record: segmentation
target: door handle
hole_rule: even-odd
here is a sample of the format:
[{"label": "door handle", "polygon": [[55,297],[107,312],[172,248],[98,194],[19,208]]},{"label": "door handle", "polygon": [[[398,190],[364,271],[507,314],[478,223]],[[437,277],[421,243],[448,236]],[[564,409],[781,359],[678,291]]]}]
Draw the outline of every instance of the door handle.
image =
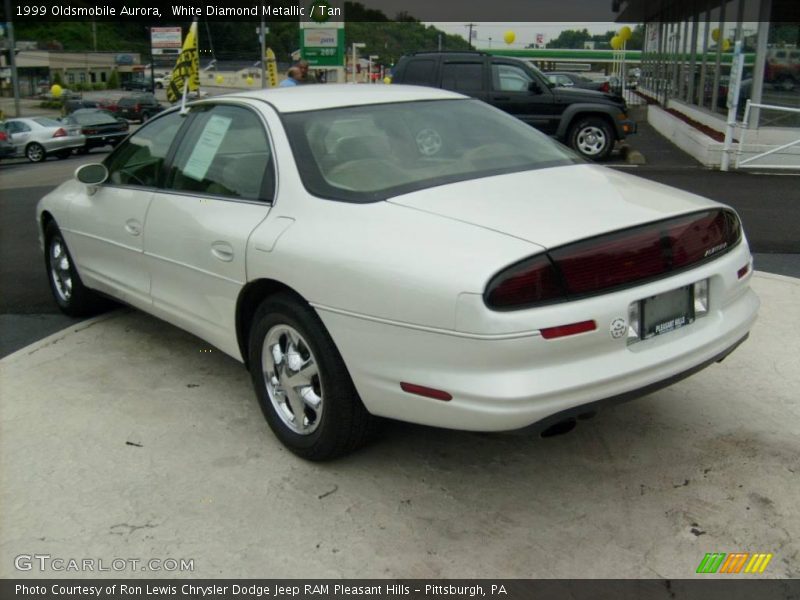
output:
[{"label": "door handle", "polygon": [[212,244],[211,249],[211,253],[218,259],[224,262],[231,262],[234,258],[234,253],[233,248],[228,242],[218,241]]},{"label": "door handle", "polygon": [[125,230],[131,235],[137,237],[141,234],[141,225],[137,220],[131,219],[125,222]]}]

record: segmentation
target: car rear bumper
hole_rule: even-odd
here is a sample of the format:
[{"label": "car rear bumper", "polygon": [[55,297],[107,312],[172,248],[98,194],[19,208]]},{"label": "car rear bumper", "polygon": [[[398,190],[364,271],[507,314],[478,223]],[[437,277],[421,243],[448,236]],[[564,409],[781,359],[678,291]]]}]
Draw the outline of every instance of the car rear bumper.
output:
[{"label": "car rear bumper", "polygon": [[[339,348],[365,406],[373,414],[427,425],[475,431],[504,431],[524,428],[568,411],[587,412],[599,402],[620,397],[636,397],[704,367],[725,355],[747,336],[756,318],[760,301],[748,285],[750,274],[739,280],[736,273],[750,256],[746,244],[700,268],[656,282],[591,299],[568,303],[552,309],[559,314],[551,324],[578,322],[592,317],[598,324],[595,331],[547,341],[538,334],[495,336],[463,335],[413,328],[348,315],[318,306],[318,312]],[[615,316],[626,316],[630,302],[706,279],[711,283],[712,303],[708,314],[675,331],[629,345],[625,339],[612,339],[609,327]],[[448,392],[453,399],[442,401],[404,392],[400,387],[401,381]],[[531,310],[532,323],[539,317]]]}]

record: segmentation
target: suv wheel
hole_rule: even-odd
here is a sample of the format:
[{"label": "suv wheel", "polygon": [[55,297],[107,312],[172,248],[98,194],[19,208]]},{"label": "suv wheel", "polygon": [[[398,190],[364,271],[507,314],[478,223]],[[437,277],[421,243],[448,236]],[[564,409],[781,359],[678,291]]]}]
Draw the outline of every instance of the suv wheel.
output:
[{"label": "suv wheel", "polygon": [[570,147],[589,159],[598,161],[607,158],[614,146],[615,138],[611,127],[607,121],[600,117],[589,117],[583,118],[579,117],[570,129],[568,140]]}]

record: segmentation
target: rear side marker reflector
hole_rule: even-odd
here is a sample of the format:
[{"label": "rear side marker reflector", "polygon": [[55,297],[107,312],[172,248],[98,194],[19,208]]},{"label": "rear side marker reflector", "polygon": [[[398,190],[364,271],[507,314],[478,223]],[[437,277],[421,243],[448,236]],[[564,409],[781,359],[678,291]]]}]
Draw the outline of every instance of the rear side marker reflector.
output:
[{"label": "rear side marker reflector", "polygon": [[745,265],[739,269],[737,273],[738,279],[741,279],[746,276],[749,271],[751,265],[747,264]]},{"label": "rear side marker reflector", "polygon": [[568,336],[595,330],[597,327],[595,321],[590,320],[581,322],[565,325],[542,329],[540,330],[541,334],[544,339],[551,339]]},{"label": "rear side marker reflector", "polygon": [[444,391],[405,382],[401,382],[400,385],[402,390],[408,393],[422,396],[444,401],[449,401],[452,399],[452,395]]}]

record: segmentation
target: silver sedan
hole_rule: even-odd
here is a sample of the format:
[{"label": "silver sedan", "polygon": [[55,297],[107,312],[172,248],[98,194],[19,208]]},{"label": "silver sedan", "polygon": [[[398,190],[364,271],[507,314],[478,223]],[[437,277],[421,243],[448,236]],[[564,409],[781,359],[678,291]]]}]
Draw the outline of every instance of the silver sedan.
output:
[{"label": "silver sedan", "polygon": [[32,162],[40,162],[46,159],[48,155],[54,155],[59,158],[65,158],[72,154],[73,150],[85,146],[85,136],[81,134],[80,127],[73,125],[68,125],[49,117],[34,117],[9,119],[4,124],[4,130],[14,148],[14,156],[24,156]]}]

